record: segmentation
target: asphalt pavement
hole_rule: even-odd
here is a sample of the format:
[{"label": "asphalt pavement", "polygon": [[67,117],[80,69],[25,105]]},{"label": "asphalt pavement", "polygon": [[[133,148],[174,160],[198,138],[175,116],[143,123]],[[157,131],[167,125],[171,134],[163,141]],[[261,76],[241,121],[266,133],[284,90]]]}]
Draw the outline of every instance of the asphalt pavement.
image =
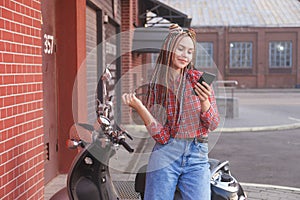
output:
[{"label": "asphalt pavement", "polygon": [[[222,118],[221,124],[216,132],[221,134],[227,132],[240,132],[245,131],[249,132],[256,131],[272,131],[290,129],[300,129],[300,89],[239,89],[235,91],[234,96],[238,101],[238,116],[234,118]],[[259,200],[300,200],[300,188],[296,188],[273,185],[250,183],[241,183],[248,195],[248,199]],[[45,186],[45,199],[49,199],[51,195],[65,184],[66,175],[60,175]],[[135,175],[129,173],[121,174],[112,172],[113,179],[115,178],[119,181],[128,181],[132,186]],[[118,160],[116,163],[120,163]]]}]

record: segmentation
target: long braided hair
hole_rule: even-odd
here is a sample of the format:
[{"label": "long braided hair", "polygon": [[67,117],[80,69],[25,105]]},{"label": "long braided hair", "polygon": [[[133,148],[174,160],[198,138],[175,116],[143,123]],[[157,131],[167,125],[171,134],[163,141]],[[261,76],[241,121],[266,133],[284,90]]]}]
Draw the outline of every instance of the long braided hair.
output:
[{"label": "long braided hair", "polygon": [[[187,70],[195,68],[193,64],[195,60],[195,50],[194,53],[193,58],[186,68],[181,70],[180,76],[180,80],[179,85],[177,90],[170,90],[171,88],[169,84],[170,76],[172,68],[171,67],[174,54],[177,47],[182,38],[186,37],[190,37],[194,44],[194,50],[196,46],[195,43],[195,33],[193,29],[186,30],[184,31],[181,27],[176,24],[172,24],[169,28],[169,33],[165,39],[158,57],[156,63],[152,78],[149,84],[147,99],[147,107],[151,109],[151,106],[159,104],[163,107],[166,112],[168,102],[169,92],[171,91],[175,94],[176,100],[175,115],[178,124],[180,118],[181,110],[183,106],[185,88],[186,84],[186,74]],[[156,113],[157,116],[162,117],[162,113]],[[161,119],[160,121],[165,121],[165,119]]]}]

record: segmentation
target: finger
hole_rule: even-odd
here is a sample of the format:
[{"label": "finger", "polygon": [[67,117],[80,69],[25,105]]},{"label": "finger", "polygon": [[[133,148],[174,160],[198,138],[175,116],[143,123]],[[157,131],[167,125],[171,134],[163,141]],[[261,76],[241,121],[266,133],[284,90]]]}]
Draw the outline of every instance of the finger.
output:
[{"label": "finger", "polygon": [[134,95],[135,94],[131,93],[129,95],[131,101],[134,100]]},{"label": "finger", "polygon": [[127,104],[127,98],[126,100],[127,93],[124,93],[122,96],[122,100],[124,104]]},{"label": "finger", "polygon": [[208,99],[208,96],[204,90],[208,91],[206,90],[208,89],[203,88],[205,87],[200,85],[199,88],[197,84],[195,87],[195,91],[198,96],[200,100],[200,101],[204,101]]},{"label": "finger", "polygon": [[197,83],[197,84],[202,91],[207,95],[210,96],[211,95],[210,88],[210,87],[207,83],[203,82],[204,85],[203,85],[199,83]]},{"label": "finger", "polygon": [[203,94],[204,96],[205,94],[197,85],[195,88],[195,91],[199,98],[203,98]]},{"label": "finger", "polygon": [[206,87],[206,88],[208,92],[207,94],[210,96],[212,92],[212,89],[210,85],[205,82],[203,82],[205,87]]},{"label": "finger", "polygon": [[130,94],[127,93],[125,96],[125,100],[127,105],[130,105],[131,101]]}]

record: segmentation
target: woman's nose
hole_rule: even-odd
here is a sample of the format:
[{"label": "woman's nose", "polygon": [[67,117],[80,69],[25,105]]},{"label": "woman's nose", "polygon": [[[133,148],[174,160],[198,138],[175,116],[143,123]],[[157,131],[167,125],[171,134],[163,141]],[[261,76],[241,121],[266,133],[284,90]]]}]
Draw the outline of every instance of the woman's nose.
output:
[{"label": "woman's nose", "polygon": [[186,51],[182,51],[182,57],[187,57],[187,52]]}]

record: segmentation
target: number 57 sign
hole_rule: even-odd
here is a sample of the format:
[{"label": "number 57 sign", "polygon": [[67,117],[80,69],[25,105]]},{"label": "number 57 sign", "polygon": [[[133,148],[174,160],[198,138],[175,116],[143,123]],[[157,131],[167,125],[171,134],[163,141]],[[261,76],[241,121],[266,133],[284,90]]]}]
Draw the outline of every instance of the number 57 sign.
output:
[{"label": "number 57 sign", "polygon": [[54,43],[54,37],[51,35],[44,34],[44,40],[45,38],[44,47],[44,53],[47,54],[51,54],[53,53]]}]

